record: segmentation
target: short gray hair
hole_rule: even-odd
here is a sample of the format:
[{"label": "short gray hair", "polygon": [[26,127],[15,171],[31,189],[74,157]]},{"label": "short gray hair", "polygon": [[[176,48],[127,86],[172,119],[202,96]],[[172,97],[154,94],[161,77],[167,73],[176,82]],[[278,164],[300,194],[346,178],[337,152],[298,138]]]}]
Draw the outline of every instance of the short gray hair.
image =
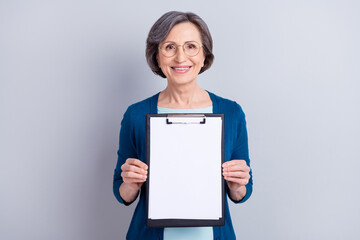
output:
[{"label": "short gray hair", "polygon": [[152,27],[149,32],[146,42],[146,56],[147,62],[151,69],[155,74],[159,75],[164,78],[166,77],[158,65],[157,58],[159,44],[165,39],[171,30],[174,26],[180,23],[187,22],[193,23],[198,29],[200,33],[201,38],[205,57],[204,65],[200,70],[199,74],[205,71],[210,68],[214,59],[214,56],[212,52],[213,44],[212,38],[209,30],[206,24],[199,16],[195,14],[190,12],[185,12],[171,11],[166,13],[157,20]]}]

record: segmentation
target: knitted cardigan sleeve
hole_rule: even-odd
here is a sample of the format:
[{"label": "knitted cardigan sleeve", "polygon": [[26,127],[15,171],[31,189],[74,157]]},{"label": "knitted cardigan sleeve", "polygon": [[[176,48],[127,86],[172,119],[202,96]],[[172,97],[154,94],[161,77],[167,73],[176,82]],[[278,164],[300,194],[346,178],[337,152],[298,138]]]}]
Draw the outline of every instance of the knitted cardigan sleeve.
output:
[{"label": "knitted cardigan sleeve", "polygon": [[[132,122],[132,110],[131,105],[126,111],[121,122],[121,126],[119,140],[119,148],[117,153],[118,157],[116,167],[114,171],[113,182],[113,192],[117,200],[121,203],[129,206],[133,202],[127,202],[122,199],[120,195],[119,190],[120,186],[123,182],[121,175],[122,172],[121,167],[125,162],[129,158],[138,158],[136,151],[134,137],[134,128]],[[137,197],[133,200],[135,201]]]},{"label": "knitted cardigan sleeve", "polygon": [[[236,139],[234,145],[233,151],[231,157],[231,159],[238,159],[245,160],[248,166],[250,167],[250,163],[248,145],[248,137],[247,133],[245,115],[239,104],[236,103],[236,109],[234,112],[234,116],[233,116],[236,122]],[[234,201],[234,200],[230,198],[233,202],[237,203],[241,203],[246,201],[250,196],[252,192],[253,183],[252,176],[252,170],[250,170],[250,177],[249,182],[246,186],[246,190],[247,190],[246,194],[242,200],[238,201]]]}]

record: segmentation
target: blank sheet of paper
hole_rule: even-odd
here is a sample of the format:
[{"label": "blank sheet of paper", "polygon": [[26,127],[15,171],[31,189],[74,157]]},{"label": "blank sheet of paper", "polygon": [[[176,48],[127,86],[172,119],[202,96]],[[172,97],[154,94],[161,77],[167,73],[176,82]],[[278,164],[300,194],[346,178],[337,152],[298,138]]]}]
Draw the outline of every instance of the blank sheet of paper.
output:
[{"label": "blank sheet of paper", "polygon": [[[148,210],[148,219],[200,219],[215,220],[222,217],[222,123],[221,117],[207,117],[205,124],[194,123],[199,120],[195,118],[173,118],[172,120],[183,122],[179,124],[167,124],[166,117],[154,117],[150,119],[150,156]],[[185,124],[186,121],[191,123]]]}]

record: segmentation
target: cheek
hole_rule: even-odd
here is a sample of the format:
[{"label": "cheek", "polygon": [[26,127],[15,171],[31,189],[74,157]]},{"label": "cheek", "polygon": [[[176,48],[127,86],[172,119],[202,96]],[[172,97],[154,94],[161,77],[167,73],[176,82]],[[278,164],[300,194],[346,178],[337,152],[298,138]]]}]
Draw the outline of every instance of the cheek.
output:
[{"label": "cheek", "polygon": [[163,57],[159,56],[157,56],[157,62],[160,69],[161,67],[161,70],[164,66],[164,63],[166,66],[166,61],[164,61]]}]

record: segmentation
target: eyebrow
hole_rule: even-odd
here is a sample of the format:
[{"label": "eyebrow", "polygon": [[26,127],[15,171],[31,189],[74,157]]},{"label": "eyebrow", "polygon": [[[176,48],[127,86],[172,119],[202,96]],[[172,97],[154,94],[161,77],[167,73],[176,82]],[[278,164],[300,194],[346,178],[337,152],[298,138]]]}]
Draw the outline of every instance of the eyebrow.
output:
[{"label": "eyebrow", "polygon": [[[175,43],[177,42],[171,41],[167,41],[159,44],[172,43],[179,45],[182,45],[180,44]],[[184,43],[193,42],[199,43],[197,41],[193,40],[187,40],[189,41],[185,41]]]}]

